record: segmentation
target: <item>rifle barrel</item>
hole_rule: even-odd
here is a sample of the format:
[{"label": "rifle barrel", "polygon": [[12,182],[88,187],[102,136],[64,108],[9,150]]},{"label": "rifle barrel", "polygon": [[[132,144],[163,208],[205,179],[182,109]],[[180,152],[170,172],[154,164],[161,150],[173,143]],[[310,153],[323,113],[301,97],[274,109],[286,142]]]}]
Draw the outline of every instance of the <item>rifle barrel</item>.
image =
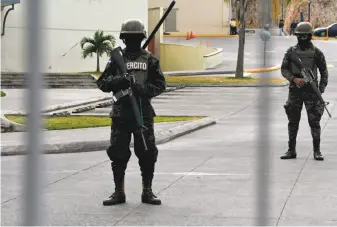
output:
[{"label": "rifle barrel", "polygon": [[152,32],[142,47],[143,49],[147,49],[146,48],[153,38],[158,30],[159,30],[160,27],[163,23],[173,8],[176,2],[177,1],[173,0],[164,14]]}]

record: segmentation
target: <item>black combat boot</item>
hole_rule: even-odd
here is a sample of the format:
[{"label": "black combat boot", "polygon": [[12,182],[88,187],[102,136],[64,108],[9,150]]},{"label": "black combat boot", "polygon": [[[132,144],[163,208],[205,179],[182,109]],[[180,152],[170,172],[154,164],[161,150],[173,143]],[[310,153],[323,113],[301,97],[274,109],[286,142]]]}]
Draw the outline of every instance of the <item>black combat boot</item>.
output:
[{"label": "black combat boot", "polygon": [[320,151],[320,139],[313,139],[313,146],[314,150],[313,155],[315,160],[322,161],[324,160],[324,158]]},{"label": "black combat boot", "polygon": [[142,198],[142,202],[145,203],[155,205],[161,205],[161,200],[159,199],[153,194],[152,189],[152,182],[150,181],[146,181],[148,182],[143,182],[143,190],[141,198]]},{"label": "black combat boot", "polygon": [[124,184],[120,187],[115,186],[115,191],[109,198],[109,199],[103,201],[103,205],[105,206],[109,206],[114,205],[121,204],[126,202],[126,198],[124,188]]},{"label": "black combat boot", "polygon": [[126,201],[124,181],[125,171],[124,167],[118,166],[113,163],[111,163],[112,171],[113,171],[115,187],[115,191],[109,198],[109,199],[103,201],[103,205],[105,206],[109,206],[118,204],[125,203]]},{"label": "black combat boot", "polygon": [[279,158],[284,159],[296,159],[297,155],[296,150],[296,141],[289,141],[288,144],[289,147],[287,153],[286,151],[285,155],[284,155]]}]

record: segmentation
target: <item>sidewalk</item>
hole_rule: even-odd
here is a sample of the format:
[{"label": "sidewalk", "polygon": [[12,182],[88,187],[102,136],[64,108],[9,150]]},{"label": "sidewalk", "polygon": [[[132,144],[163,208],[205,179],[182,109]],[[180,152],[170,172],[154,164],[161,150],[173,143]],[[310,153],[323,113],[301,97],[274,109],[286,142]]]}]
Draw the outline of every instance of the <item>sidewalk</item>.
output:
[{"label": "sidewalk", "polygon": [[[110,138],[110,127],[98,127],[96,128],[85,128],[81,129],[61,130],[44,131],[44,143],[49,144],[53,144],[75,142],[88,141],[107,140]],[[14,132],[12,133],[5,133],[1,134],[1,147],[5,146],[14,145],[25,145],[25,140],[26,132]],[[173,122],[171,123],[155,123],[155,133],[183,124],[183,122]]]},{"label": "sidewalk", "polygon": [[[44,131],[43,135],[44,153],[67,153],[88,152],[100,150],[104,150],[110,145],[110,127],[100,127],[96,128],[75,129],[67,130],[58,130]],[[178,137],[215,123],[215,120],[211,118],[205,118],[195,121],[186,121],[162,123],[155,123],[155,127],[156,143],[159,144],[164,143]],[[26,153],[25,146],[26,132],[14,132],[10,133],[1,133],[1,156],[14,155],[21,155]],[[133,139],[131,142],[131,146],[133,146]]]},{"label": "sidewalk", "polygon": [[[96,98],[111,97],[111,94],[107,93],[104,93],[98,89],[43,89],[43,100],[42,109],[46,109],[47,107],[61,105],[66,103],[83,102]],[[16,113],[26,113],[27,109],[26,103],[27,101],[28,89],[0,89],[7,94],[6,96],[1,98],[1,114]]]}]

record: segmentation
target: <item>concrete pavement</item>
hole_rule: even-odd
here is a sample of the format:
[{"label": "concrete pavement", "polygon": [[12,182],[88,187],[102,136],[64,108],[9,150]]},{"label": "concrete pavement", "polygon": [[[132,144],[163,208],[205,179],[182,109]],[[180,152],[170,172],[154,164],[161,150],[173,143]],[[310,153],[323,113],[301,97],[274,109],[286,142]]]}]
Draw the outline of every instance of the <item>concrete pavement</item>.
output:
[{"label": "concrete pavement", "polygon": [[[46,109],[48,106],[52,106],[59,105],[67,103],[72,103],[75,101],[82,101],[84,102],[90,99],[102,97],[106,96],[107,97],[111,97],[111,95],[107,93],[104,93],[98,89],[44,89],[43,91],[44,95],[43,99],[43,105],[42,109]],[[3,114],[10,113],[26,113],[26,97],[29,90],[21,89],[1,89],[8,95],[1,98],[1,111]]]},{"label": "concrete pavement", "polygon": [[[256,173],[258,152],[260,147],[257,141],[260,123],[256,121],[260,115],[259,106],[265,100],[259,96],[259,88],[184,88],[185,94],[173,95],[166,101],[154,103],[158,115],[165,114],[210,116],[217,119],[217,124],[159,146],[159,155],[153,187],[154,191],[163,201],[162,206],[153,206],[142,204],[140,199],[141,191],[141,180],[137,158],[133,155],[129,163],[126,175],[126,183],[127,203],[121,206],[103,207],[101,201],[112,193],[113,187],[109,161],[104,151],[72,154],[44,155],[45,164],[43,170],[45,176],[43,210],[41,214],[45,219],[47,225],[161,225],[171,226],[182,225],[216,225],[229,226],[234,225],[243,226],[256,224],[257,218],[256,207],[260,201],[257,196]],[[337,225],[337,189],[336,185],[337,147],[337,113],[336,68],[331,68],[329,83],[324,98],[331,103],[329,107],[334,117],[330,120],[325,112],[321,122],[322,128],[322,151],[325,156],[325,162],[313,161],[310,129],[307,122],[307,116],[303,108],[298,140],[298,158],[294,160],[280,160],[279,157],[287,150],[287,120],[283,106],[287,98],[287,88],[270,88],[271,116],[261,124],[269,123],[270,129],[269,169],[268,174],[269,193],[264,197],[269,199],[267,219],[269,225]],[[1,178],[2,215],[1,219],[2,225],[19,225],[22,212],[23,197],[21,197],[25,156],[2,157]],[[326,54],[329,61],[337,59],[337,55],[329,44],[321,43],[320,47]]]},{"label": "concrete pavement", "polygon": [[[259,89],[249,88],[241,89],[233,88],[221,88],[215,89],[195,88],[195,92],[189,92],[188,103],[173,99],[173,103],[165,108],[156,107],[161,111],[167,111],[171,108],[181,114],[194,112],[198,115],[208,115],[218,118],[217,125],[192,133],[172,142],[158,146],[160,151],[154,184],[154,191],[163,201],[163,205],[159,207],[144,205],[140,203],[141,180],[136,156],[132,156],[126,176],[127,204],[115,207],[102,207],[102,199],[110,195],[113,188],[109,162],[104,151],[72,154],[45,155],[46,164],[44,170],[46,177],[43,207],[46,213],[44,216],[48,225],[225,225],[253,225],[257,218],[256,209],[257,198],[256,193],[256,159],[259,146],[256,141],[258,129],[257,118],[259,114],[257,106]],[[325,162],[317,162],[313,160],[311,152],[311,137],[306,115],[303,111],[299,135],[298,151],[299,155],[297,160],[283,161],[278,157],[286,151],[287,143],[286,118],[283,107],[286,97],[287,88],[273,88],[272,97],[271,146],[270,152],[269,189],[270,195],[268,219],[270,225],[313,225],[336,225],[337,193],[334,180],[337,176],[335,169],[337,164],[336,147],[336,118],[329,120],[325,114],[322,121],[323,131],[322,151],[326,157]],[[23,157],[2,157],[2,225],[18,225],[20,220],[22,197],[18,196],[22,189]],[[331,91],[324,96],[328,101],[337,101],[337,94]],[[337,84],[336,78],[331,80],[332,86]],[[333,116],[336,112],[336,107],[334,107]]]}]

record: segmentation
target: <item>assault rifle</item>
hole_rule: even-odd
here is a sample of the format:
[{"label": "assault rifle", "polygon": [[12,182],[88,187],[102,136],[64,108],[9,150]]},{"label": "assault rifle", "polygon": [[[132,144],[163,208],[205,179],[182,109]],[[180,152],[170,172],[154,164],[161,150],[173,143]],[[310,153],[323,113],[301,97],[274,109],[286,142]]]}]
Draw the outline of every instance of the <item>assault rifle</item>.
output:
[{"label": "assault rifle", "polygon": [[142,117],[140,113],[140,111],[138,107],[137,100],[133,93],[133,89],[135,82],[135,77],[127,72],[127,69],[124,60],[121,47],[119,47],[114,49],[111,53],[111,60],[116,64],[118,68],[120,73],[128,80],[130,81],[130,88],[123,90],[119,92],[115,95],[113,97],[114,102],[118,101],[119,99],[123,97],[128,96],[130,102],[132,106],[132,110],[134,117],[136,121],[136,131],[135,133],[140,135],[145,151],[147,151],[148,150],[146,142],[144,137],[144,133],[147,129],[146,127],[142,125],[141,119]]},{"label": "assault rifle", "polygon": [[[140,134],[145,151],[148,150],[146,142],[144,136],[144,132],[148,129],[142,125],[141,121],[142,116],[140,114],[140,110],[139,110],[136,98],[133,93],[133,88],[135,83],[135,79],[133,75],[130,75],[127,71],[125,64],[121,47],[119,47],[114,49],[111,53],[111,58],[116,64],[120,72],[126,79],[130,81],[130,88],[126,89],[127,90],[122,90],[113,95],[112,99],[115,102],[124,97],[128,96],[130,100],[132,107],[133,114],[135,118],[136,122],[136,133]],[[176,2],[177,1],[173,0],[156,26],[147,39],[141,49],[146,49],[146,48],[153,38],[173,8]]]},{"label": "assault rifle", "polygon": [[[291,59],[294,63],[301,71],[301,78],[304,80],[305,84],[309,84],[311,87],[316,96],[323,105],[329,116],[331,119],[331,115],[326,106],[329,105],[329,102],[325,102],[320,91],[319,90],[316,82],[317,80],[313,73],[311,69],[309,68],[304,67],[304,66],[301,60],[295,51],[292,51],[292,54]],[[301,88],[305,85],[299,85],[295,85],[299,88]]]}]

